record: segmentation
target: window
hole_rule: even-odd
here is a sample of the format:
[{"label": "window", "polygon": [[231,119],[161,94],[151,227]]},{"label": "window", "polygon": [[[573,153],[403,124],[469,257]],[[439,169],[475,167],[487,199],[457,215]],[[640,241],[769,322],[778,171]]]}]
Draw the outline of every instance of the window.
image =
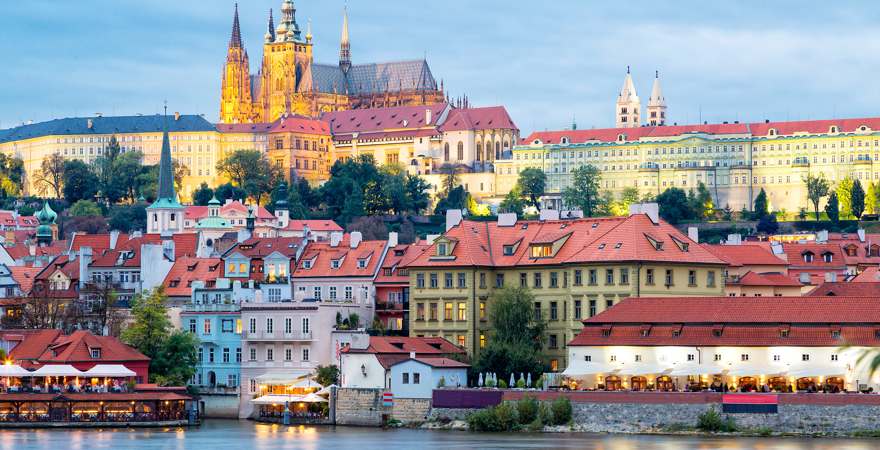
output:
[{"label": "window", "polygon": [[534,302],[534,318],[537,322],[541,320],[541,303],[539,302]]},{"label": "window", "polygon": [[590,301],[589,299],[589,317],[592,317],[596,315],[597,311],[597,306],[596,301],[595,299],[591,299]]},{"label": "window", "polygon": [[269,333],[273,333],[274,331],[274,322],[273,318],[269,317],[271,318],[266,318],[266,332]]},{"label": "window", "polygon": [[694,361],[695,359],[695,355],[693,354],[688,354],[687,357],[687,361]]},{"label": "window", "polygon": [[223,348],[222,353],[222,362],[225,363],[229,363],[230,361],[230,349],[228,348]]},{"label": "window", "polygon": [[211,334],[211,319],[204,319],[203,324],[203,334]]},{"label": "window", "polygon": [[274,359],[274,348],[270,347],[269,347],[267,348],[266,349],[266,361],[273,361]]},{"label": "window", "polygon": [[589,277],[588,281],[589,285],[593,286],[597,285],[597,270],[595,269],[590,269],[588,273]]},{"label": "window", "polygon": [[616,356],[617,355],[610,355],[610,362],[615,362],[617,361]]},{"label": "window", "polygon": [[838,355],[836,354],[831,354],[830,357],[831,361],[838,361]]},{"label": "window", "polygon": [[715,271],[708,271],[707,274],[707,287],[715,287]]},{"label": "window", "polygon": [[423,273],[420,273],[416,274],[416,287],[419,288],[424,288],[425,286],[425,278]]},{"label": "window", "polygon": [[[484,272],[480,272],[479,277],[480,282],[479,285],[481,289],[485,289],[486,287],[486,275]],[[465,274],[460,274],[460,275],[462,279],[460,279],[461,282],[459,287],[465,287],[463,276]]]},{"label": "window", "polygon": [[[690,287],[696,286],[696,271],[694,270],[689,270],[688,277],[688,283]],[[671,286],[671,282],[669,277],[667,277],[667,284]]]},{"label": "window", "polygon": [[773,361],[781,361],[781,355],[777,354],[774,354],[773,357]]},{"label": "window", "polygon": [[485,334],[481,333],[479,337],[479,342],[480,348],[485,348],[486,342],[486,338]]},{"label": "window", "polygon": [[804,262],[813,262],[813,260],[814,254],[811,252],[806,252],[802,254],[802,255]]},{"label": "window", "polygon": [[584,361],[587,362],[591,362],[591,355],[584,355]]},{"label": "window", "polygon": [[504,285],[504,274],[496,274],[495,279],[495,287],[498,288],[502,288]]},{"label": "window", "polygon": [[634,358],[634,361],[637,362],[641,362],[642,359],[641,356],[642,355],[636,354]]},{"label": "window", "polygon": [[629,268],[620,268],[619,274],[620,280],[620,284],[623,285],[628,285],[629,283]]},{"label": "window", "polygon": [[480,320],[486,320],[486,303],[482,301],[479,304],[479,316]]},{"label": "window", "polygon": [[832,262],[833,258],[833,254],[830,252],[825,252],[827,253],[823,253],[823,261],[827,263],[828,263]]},{"label": "window", "polygon": [[304,334],[309,334],[310,332],[310,321],[309,317],[303,317],[301,321],[301,326],[303,335]]},{"label": "window", "polygon": [[453,318],[453,303],[451,302],[446,302],[444,306],[444,320],[451,321]]},{"label": "window", "polygon": [[614,283],[614,273],[613,269],[606,269],[605,285],[613,285]]},{"label": "window", "polygon": [[532,258],[537,258],[552,257],[552,245],[548,244],[543,244],[541,245],[534,245],[530,246],[530,253]]},{"label": "window", "polygon": [[292,332],[292,318],[288,317],[287,316],[284,320],[284,333],[287,334],[291,334]]},{"label": "window", "polygon": [[437,248],[437,256],[447,256],[448,254],[448,248],[447,243],[443,242],[439,242]]},{"label": "window", "polygon": [[535,272],[533,275],[533,280],[534,288],[541,288],[542,286],[542,274],[539,272]]},{"label": "window", "polygon": [[315,286],[313,289],[313,298],[316,300],[321,300],[322,296],[322,288],[319,286]]},{"label": "window", "polygon": [[553,271],[555,272],[550,272],[550,287],[553,288],[557,288],[558,286],[558,276],[557,272]]},{"label": "window", "polygon": [[574,285],[577,286],[581,286],[582,284],[582,270],[578,269],[574,270]]},{"label": "window", "polygon": [[256,328],[257,328],[256,324],[257,322],[256,318],[253,318],[253,317],[249,319],[249,333],[256,333]]},{"label": "window", "polygon": [[445,273],[444,276],[444,287],[448,289],[449,289],[453,287],[453,275],[450,273]]},{"label": "window", "polygon": [[310,349],[308,348],[302,348],[302,361],[309,361],[310,357]]},{"label": "window", "polygon": [[574,318],[577,319],[581,319],[581,312],[582,304],[581,300],[575,300],[574,303]]},{"label": "window", "polygon": [[673,272],[670,268],[665,271],[665,286],[669,287],[674,285],[673,280]]},{"label": "window", "polygon": [[425,311],[424,304],[419,302],[416,306],[416,320],[425,320]]},{"label": "window", "polygon": [[841,331],[839,330],[832,330],[831,333],[831,337],[834,339],[840,339],[841,337]]},{"label": "window", "polygon": [[467,320],[466,307],[466,303],[462,302],[461,301],[458,305],[458,310],[457,320],[462,321],[463,321]]},{"label": "window", "polygon": [[288,347],[284,349],[284,360],[287,361],[292,361],[292,349]]},{"label": "window", "polygon": [[90,349],[90,355],[92,359],[100,359],[101,357],[101,349],[99,348],[94,348]]},{"label": "window", "polygon": [[237,348],[236,349],[236,363],[241,363],[242,359],[242,352],[240,347],[239,347]]},{"label": "window", "polygon": [[741,361],[745,362],[748,361],[749,361],[749,355],[747,354],[741,354]]},{"label": "window", "polygon": [[557,335],[555,334],[550,334],[548,337],[548,348],[551,349],[556,349],[558,348]]},{"label": "window", "polygon": [[559,319],[558,318],[558,302],[554,301],[550,301],[550,320],[554,321]]},{"label": "window", "polygon": [[808,354],[802,354],[802,361],[809,361],[810,359],[810,355]]},{"label": "window", "polygon": [[430,320],[434,321],[438,320],[438,304],[436,303],[431,303],[430,305],[429,312],[430,316],[429,317]]},{"label": "window", "polygon": [[252,361],[256,361],[257,359],[257,351],[255,347],[250,347],[249,352],[249,360]]},{"label": "window", "polygon": [[714,361],[721,361],[723,355],[715,353],[717,354],[714,354]]},{"label": "window", "polygon": [[646,269],[646,285],[654,285],[654,269]]},{"label": "window", "polygon": [[352,286],[345,286],[344,289],[344,299],[349,300],[353,299],[353,290]]},{"label": "window", "polygon": [[402,373],[402,384],[409,384],[409,373]]},{"label": "window", "polygon": [[466,344],[466,340],[465,335],[461,335],[461,334],[457,336],[457,342],[460,347],[464,347]]},{"label": "window", "polygon": [[329,289],[329,298],[330,300],[334,300],[337,299],[337,287],[335,286],[330,286]]},{"label": "window", "polygon": [[524,287],[523,288],[527,287],[527,274],[525,273],[520,273],[520,287]]},{"label": "window", "polygon": [[457,284],[458,288],[465,288],[466,286],[466,274],[464,273],[458,273],[457,276]]},{"label": "window", "polygon": [[190,319],[189,322],[189,332],[195,334],[196,332],[197,325],[196,323],[196,319]]},{"label": "window", "polygon": [[430,288],[434,289],[438,288],[438,274],[434,273],[430,273]]}]

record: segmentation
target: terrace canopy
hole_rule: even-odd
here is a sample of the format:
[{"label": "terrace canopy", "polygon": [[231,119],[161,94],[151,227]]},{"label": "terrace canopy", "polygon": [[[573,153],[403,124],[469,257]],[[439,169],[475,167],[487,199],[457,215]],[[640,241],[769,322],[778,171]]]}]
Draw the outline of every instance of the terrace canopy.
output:
[{"label": "terrace canopy", "polygon": [[307,371],[289,371],[291,372],[279,373],[272,373],[260,375],[254,378],[259,384],[287,385],[299,382],[304,377],[311,373]]},{"label": "terrace canopy", "polygon": [[81,371],[70,365],[44,365],[35,371],[28,374],[31,376],[38,377],[83,377],[84,373]]},{"label": "terrace canopy", "polygon": [[99,364],[82,373],[84,377],[105,377],[114,378],[135,377],[136,373],[123,365],[115,364]]},{"label": "terrace canopy", "polygon": [[18,365],[0,365],[0,377],[25,377],[32,376],[32,372],[30,372]]}]

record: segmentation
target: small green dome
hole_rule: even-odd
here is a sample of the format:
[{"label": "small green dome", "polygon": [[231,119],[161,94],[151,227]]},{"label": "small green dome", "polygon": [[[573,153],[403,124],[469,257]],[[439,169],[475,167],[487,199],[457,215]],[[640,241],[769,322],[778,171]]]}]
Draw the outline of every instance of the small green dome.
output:
[{"label": "small green dome", "polygon": [[36,218],[37,218],[41,225],[50,225],[54,224],[57,218],[57,213],[55,213],[49,205],[48,202],[44,202],[43,208],[36,214]]}]

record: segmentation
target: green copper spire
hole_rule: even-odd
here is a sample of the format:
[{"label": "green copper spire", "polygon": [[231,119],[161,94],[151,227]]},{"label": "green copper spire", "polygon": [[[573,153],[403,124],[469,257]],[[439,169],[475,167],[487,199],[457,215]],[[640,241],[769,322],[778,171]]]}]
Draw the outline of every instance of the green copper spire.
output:
[{"label": "green copper spire", "polygon": [[46,201],[43,208],[36,214],[36,217],[40,223],[36,231],[37,243],[48,245],[51,243],[53,236],[52,226],[55,222],[57,218],[57,214],[51,208]]},{"label": "green copper spire", "polygon": [[156,199],[150,208],[158,208],[179,207],[180,205],[174,186],[173,161],[172,162],[170,143],[167,124],[167,105],[166,110],[165,119],[163,127],[163,138],[160,157],[158,182]]}]

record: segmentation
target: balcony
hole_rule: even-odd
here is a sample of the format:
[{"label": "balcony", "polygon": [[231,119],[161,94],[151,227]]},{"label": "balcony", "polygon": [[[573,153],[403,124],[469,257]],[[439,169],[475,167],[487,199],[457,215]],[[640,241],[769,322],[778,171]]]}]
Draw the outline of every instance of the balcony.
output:
[{"label": "balcony", "polygon": [[186,304],[183,308],[185,312],[238,312],[240,309],[240,305],[232,303],[227,304],[223,303],[210,303],[206,304],[199,303],[195,304]]},{"label": "balcony", "polygon": [[645,162],[647,163],[642,163],[639,167],[639,171],[658,171],[660,167],[657,163],[649,162]]},{"label": "balcony", "polygon": [[809,159],[806,157],[796,157],[792,162],[792,167],[809,167],[810,165]]},{"label": "balcony", "polygon": [[395,301],[390,301],[380,302],[382,301],[376,303],[376,312],[402,312],[408,310],[407,306],[403,302]]},{"label": "balcony", "polygon": [[289,276],[285,275],[277,275],[271,274],[265,276],[261,281],[262,283],[269,284],[287,284],[289,281]]},{"label": "balcony", "polygon": [[863,155],[865,154],[861,155],[858,155],[854,161],[853,160],[853,164],[858,165],[870,165],[872,162],[872,158],[868,155]]},{"label": "balcony", "polygon": [[309,341],[313,340],[312,333],[311,331],[306,332],[298,331],[300,332],[284,333],[280,331],[270,332],[261,331],[253,332],[244,331],[242,334],[242,339],[250,341],[271,341],[275,342],[280,341]]}]

